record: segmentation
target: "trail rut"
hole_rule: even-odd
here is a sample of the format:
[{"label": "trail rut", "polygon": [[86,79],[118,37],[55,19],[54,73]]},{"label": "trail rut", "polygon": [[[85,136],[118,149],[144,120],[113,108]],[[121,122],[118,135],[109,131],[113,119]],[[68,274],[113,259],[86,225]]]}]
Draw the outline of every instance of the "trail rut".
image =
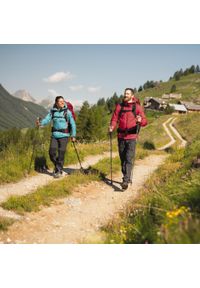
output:
[{"label": "trail rut", "polygon": [[133,184],[126,191],[122,192],[118,181],[121,181],[121,173],[116,174],[114,178],[115,182],[111,186],[104,182],[93,182],[87,185],[83,185],[76,188],[71,196],[64,199],[60,200],[55,204],[36,213],[27,213],[24,218],[16,222],[5,232],[0,232],[0,239],[1,243],[79,243],[96,242],[99,236],[101,226],[105,224],[126,207],[129,202],[134,200],[138,195],[139,190],[145,182],[148,177],[163,163],[167,156],[165,155],[152,155],[144,159],[136,161],[133,176]]}]

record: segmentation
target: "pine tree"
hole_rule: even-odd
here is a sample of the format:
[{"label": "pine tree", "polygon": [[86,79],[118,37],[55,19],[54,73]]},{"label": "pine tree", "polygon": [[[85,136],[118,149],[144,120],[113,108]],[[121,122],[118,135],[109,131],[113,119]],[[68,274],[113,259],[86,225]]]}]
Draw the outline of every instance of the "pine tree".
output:
[{"label": "pine tree", "polygon": [[179,71],[177,71],[176,73],[175,71],[174,78],[176,81],[180,80],[181,76]]},{"label": "pine tree", "polygon": [[171,88],[170,93],[172,93],[176,91],[176,85],[174,83]]},{"label": "pine tree", "polygon": [[85,101],[82,106],[78,115],[77,122],[76,121],[77,127],[77,138],[80,138],[78,139],[83,140],[85,137],[85,132],[86,134],[85,130],[87,129],[87,123],[89,115],[89,111],[90,107],[88,102],[86,101]]},{"label": "pine tree", "polygon": [[189,69],[189,73],[191,74],[195,73],[195,66],[193,64]]},{"label": "pine tree", "polygon": [[135,95],[137,92],[137,88],[134,88],[133,90]]},{"label": "pine tree", "polygon": [[185,77],[186,76],[189,74],[190,74],[190,72],[188,68],[186,69],[185,69],[183,73]]},{"label": "pine tree", "polygon": [[200,72],[200,68],[198,64],[196,67],[196,73],[199,73]]},{"label": "pine tree", "polygon": [[97,103],[97,106],[105,106],[106,104],[106,102],[104,98],[100,98]]},{"label": "pine tree", "polygon": [[183,71],[182,67],[179,71],[179,75],[182,76],[183,76]]},{"label": "pine tree", "polygon": [[120,98],[118,96],[116,92],[115,92],[111,98],[108,98],[106,102],[108,109],[110,112],[111,113],[114,111],[116,104],[120,102]]},{"label": "pine tree", "polygon": [[138,89],[138,93],[139,92],[143,91],[143,89],[141,85]]}]

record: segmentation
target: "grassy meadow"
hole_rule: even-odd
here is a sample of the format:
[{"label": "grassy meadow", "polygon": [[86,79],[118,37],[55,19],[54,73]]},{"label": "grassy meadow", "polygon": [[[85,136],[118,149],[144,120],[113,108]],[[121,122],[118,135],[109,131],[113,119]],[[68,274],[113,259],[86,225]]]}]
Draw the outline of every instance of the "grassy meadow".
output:
[{"label": "grassy meadow", "polygon": [[[22,130],[15,129],[5,132],[0,132],[2,136],[0,142],[0,184],[3,184],[12,182],[16,182],[26,176],[35,174],[34,166],[35,158],[45,157],[48,168],[53,168],[53,165],[49,158],[48,152],[49,148],[50,138],[50,132],[49,127],[39,130],[35,128],[21,131]],[[94,155],[101,154],[105,152],[110,150],[109,139],[106,141],[91,143],[76,143],[76,145],[81,161],[88,155]],[[67,148],[67,152],[65,155],[65,165],[74,164],[78,162],[77,156],[75,152],[74,148],[71,142],[69,142]],[[116,139],[113,144],[113,150],[116,151],[117,150]]]},{"label": "grassy meadow", "polygon": [[134,202],[130,204],[126,211],[118,215],[118,217],[102,229],[105,233],[105,243],[200,243],[200,169],[193,166],[193,161],[200,156],[200,148],[199,121],[200,115],[190,115],[179,118],[176,124],[177,128],[181,130],[181,134],[189,141],[186,149],[174,149],[172,153],[165,163],[148,179],[140,193],[140,195]]},{"label": "grassy meadow", "polygon": [[[193,101],[197,103],[200,103],[200,74],[192,74],[185,76],[181,76],[180,80],[176,81],[175,79],[172,79],[166,82],[162,82],[156,87],[147,89],[140,92],[139,92],[137,96],[142,100],[146,97],[157,97],[161,98],[162,95],[166,93],[170,93],[171,89],[171,88],[174,84],[176,87],[176,92],[174,93],[179,93],[183,94],[181,100],[188,101]],[[170,102],[177,102],[177,100],[176,100],[171,101],[170,99]]]}]

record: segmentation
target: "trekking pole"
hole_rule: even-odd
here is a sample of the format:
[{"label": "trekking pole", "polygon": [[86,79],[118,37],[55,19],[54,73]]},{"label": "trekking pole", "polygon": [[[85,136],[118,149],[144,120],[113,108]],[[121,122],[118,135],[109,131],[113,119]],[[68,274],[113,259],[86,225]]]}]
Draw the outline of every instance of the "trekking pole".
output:
[{"label": "trekking pole", "polygon": [[72,142],[77,156],[81,169],[81,171],[84,171],[84,168],[82,166],[78,152],[74,141]]},{"label": "trekking pole", "polygon": [[112,132],[109,132],[110,140],[110,170],[111,182],[111,186],[113,184],[112,173]]},{"label": "trekking pole", "polygon": [[[33,141],[33,148],[32,152],[31,159],[28,171],[28,175],[29,173],[30,175],[31,167],[33,160],[35,152],[36,143],[37,141],[36,142],[37,133],[36,134]],[[39,126],[36,127],[37,131],[36,129],[37,132],[39,131]],[[40,120],[40,117],[37,117],[37,120]]]},{"label": "trekking pole", "polygon": [[[132,184],[133,172],[134,160],[133,158],[133,160],[131,172],[130,180],[131,186]],[[136,127],[136,133],[138,136],[140,129],[140,124],[141,123],[137,122]],[[136,147],[135,148],[136,150]]]}]

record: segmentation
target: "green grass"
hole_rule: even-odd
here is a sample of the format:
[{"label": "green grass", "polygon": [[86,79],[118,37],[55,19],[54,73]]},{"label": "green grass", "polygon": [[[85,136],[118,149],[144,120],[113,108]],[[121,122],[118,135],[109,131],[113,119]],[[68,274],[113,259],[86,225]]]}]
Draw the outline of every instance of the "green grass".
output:
[{"label": "green grass", "polygon": [[[31,174],[35,174],[34,167],[34,157],[44,156],[47,160],[47,165],[52,169],[53,165],[49,158],[48,152],[49,148],[49,141],[45,141],[44,146],[36,146],[36,147],[32,163],[31,164],[31,159],[33,151],[32,146],[27,147],[25,151],[20,145],[9,145],[6,150],[0,152],[0,184],[15,182],[19,181],[19,180],[28,175],[29,169]],[[104,152],[109,151],[110,147],[109,146],[109,142],[106,141],[101,143],[102,142],[87,144],[76,144],[81,161],[83,161],[86,156],[93,155],[101,154]],[[77,156],[71,142],[69,143],[67,149],[65,157],[65,165],[74,164],[78,162]],[[113,150],[116,151],[117,149],[116,141],[114,141],[113,146]]]},{"label": "green grass", "polygon": [[[97,163],[97,164],[91,167],[88,171],[91,171],[91,173],[87,175],[79,173],[74,174],[62,179],[49,184],[38,189],[34,192],[23,196],[12,196],[5,202],[0,205],[5,209],[12,210],[18,213],[22,213],[26,212],[37,211],[43,206],[48,206],[52,204],[55,200],[55,199],[67,197],[69,195],[73,192],[73,189],[79,185],[87,184],[93,181],[101,181],[103,177],[107,176],[110,172],[110,158],[105,158]],[[139,146],[137,149],[136,159],[142,159],[150,153],[148,151],[144,150]],[[112,169],[114,173],[120,170],[120,161],[118,156],[113,158],[113,162]]]},{"label": "green grass", "polygon": [[1,217],[0,215],[0,232],[1,230],[5,231],[8,230],[6,229],[16,221],[10,218]]},{"label": "green grass", "polygon": [[182,115],[177,121],[174,122],[175,126],[182,136],[185,139],[191,143],[192,143],[193,140],[199,137],[200,137],[200,131],[199,127],[200,119],[200,113],[190,113],[186,115]]},{"label": "green grass", "polygon": [[141,131],[139,137],[139,142],[142,146],[146,142],[147,142],[151,141],[154,145],[157,149],[158,148],[170,142],[170,138],[169,137],[165,131],[162,124],[169,118],[173,116],[169,115],[163,115],[158,118],[153,122],[149,125],[141,129]]},{"label": "green grass", "polygon": [[[81,161],[83,161],[85,157],[89,156],[90,155],[95,155],[102,154],[105,152],[111,151],[110,150],[110,145],[108,141],[103,141],[105,142],[87,143],[76,143],[76,145]],[[65,165],[77,163],[77,156],[76,154],[73,146],[72,143],[69,143],[65,157]],[[117,142],[114,138],[113,143],[113,151],[117,151]]]},{"label": "green grass", "polygon": [[151,177],[145,184],[143,188],[140,192],[140,197],[132,203],[129,206],[124,212],[120,214],[118,218],[102,228],[106,235],[105,243],[200,243],[200,193],[200,170],[192,168],[192,161],[200,152],[200,141],[194,141],[186,150],[182,149],[176,150],[167,160]]},{"label": "green grass", "polygon": [[[97,164],[93,166],[90,171],[93,173],[87,175],[79,173],[74,174],[45,186],[38,189],[34,192],[30,194],[22,196],[12,196],[5,202],[0,205],[5,209],[12,210],[18,213],[22,214],[25,212],[37,211],[40,210],[41,206],[48,206],[52,204],[55,200],[55,199],[67,197],[69,195],[73,192],[73,189],[79,185],[87,184],[93,181],[100,181],[104,175],[105,177],[109,172],[109,161],[111,161],[107,158],[101,161]],[[119,158],[117,157],[113,159],[113,173],[119,169]]]},{"label": "green grass", "polygon": [[18,213],[22,214],[25,212],[37,211],[40,210],[41,206],[48,206],[53,203],[55,199],[66,197],[71,194],[75,186],[85,184],[91,181],[99,179],[96,175],[83,175],[80,173],[76,174],[72,175],[63,179],[52,183],[41,188],[37,189],[37,191],[27,195],[21,196],[12,196],[5,202],[0,205],[5,209],[12,210]]},{"label": "green grass", "polygon": [[140,192],[140,197],[128,206],[125,211],[103,228],[106,235],[105,243],[200,243],[200,169],[194,169],[192,165],[193,161],[200,153],[200,143],[199,126],[200,114],[194,113],[195,114],[182,115],[178,117],[175,126],[185,139],[189,142],[186,149],[180,149],[174,148],[171,155],[167,160],[151,177],[145,184],[143,188]]},{"label": "green grass", "polygon": [[[159,83],[159,87],[150,88],[138,93],[137,97],[138,97],[142,100],[146,97],[157,97],[161,98],[161,96],[165,93],[170,93],[171,88],[175,83],[176,87],[176,92],[174,93],[182,93],[182,97],[181,100],[189,101],[200,102],[200,74],[191,74],[186,76],[182,76],[179,81],[172,80],[165,82]],[[175,102],[178,100],[173,100],[175,101],[169,101],[171,102]]]}]

